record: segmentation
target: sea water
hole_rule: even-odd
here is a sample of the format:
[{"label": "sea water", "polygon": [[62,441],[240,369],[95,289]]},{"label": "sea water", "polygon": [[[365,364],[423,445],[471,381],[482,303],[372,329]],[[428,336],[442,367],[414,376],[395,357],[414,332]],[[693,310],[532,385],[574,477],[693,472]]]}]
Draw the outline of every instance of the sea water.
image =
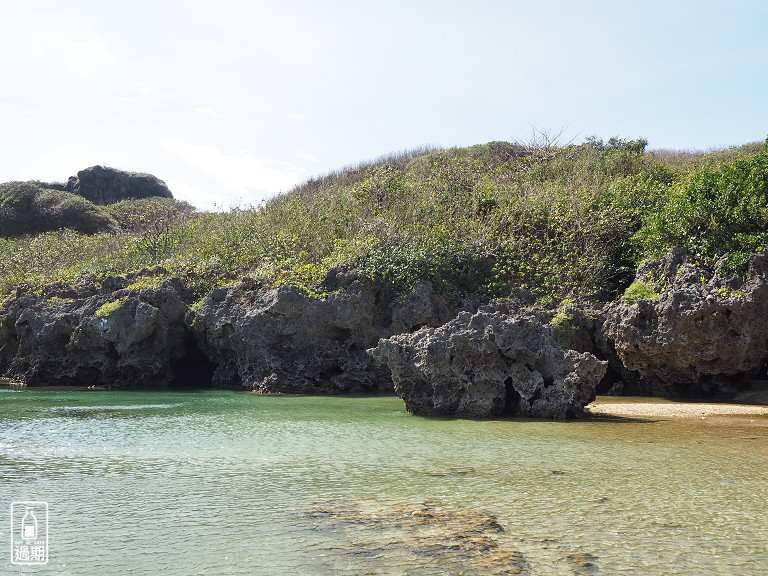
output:
[{"label": "sea water", "polygon": [[[400,400],[391,396],[359,398],[271,396],[215,391],[181,393],[70,391],[3,388],[0,399],[0,573],[73,575],[490,574],[762,575],[768,573],[768,428],[764,417],[755,416],[714,424],[696,418],[671,420],[604,419],[570,422],[515,420],[474,421],[415,417],[406,413]],[[11,565],[10,503],[27,501],[48,502],[48,565]]]}]

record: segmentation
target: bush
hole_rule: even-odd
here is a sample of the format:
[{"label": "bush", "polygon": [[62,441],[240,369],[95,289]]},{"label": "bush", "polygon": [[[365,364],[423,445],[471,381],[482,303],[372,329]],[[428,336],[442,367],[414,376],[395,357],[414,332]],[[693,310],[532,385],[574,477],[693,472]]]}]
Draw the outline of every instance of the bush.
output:
[{"label": "bush", "polygon": [[641,300],[658,300],[661,296],[652,285],[642,281],[634,281],[625,291],[622,298],[627,304],[634,304]]},{"label": "bush", "polygon": [[194,208],[188,203],[170,198],[152,197],[135,200],[123,200],[105,207],[104,211],[113,217],[121,229],[134,233],[138,238],[140,249],[144,251],[152,258],[165,254],[181,239],[180,235],[184,222],[194,214]]},{"label": "bush", "polygon": [[649,255],[659,256],[673,246],[682,247],[700,261],[711,264],[722,258],[735,271],[744,271],[750,253],[768,249],[768,141],[762,152],[750,157],[740,158],[715,168],[706,167],[693,172],[683,181],[670,187],[666,200],[654,212],[649,214],[640,236]]},{"label": "bush", "polygon": [[86,234],[93,234],[106,231],[113,231],[117,228],[115,221],[89,201],[77,195],[63,191],[43,188],[38,182],[12,182],[0,185],[0,236],[9,237],[39,233],[67,228]]}]

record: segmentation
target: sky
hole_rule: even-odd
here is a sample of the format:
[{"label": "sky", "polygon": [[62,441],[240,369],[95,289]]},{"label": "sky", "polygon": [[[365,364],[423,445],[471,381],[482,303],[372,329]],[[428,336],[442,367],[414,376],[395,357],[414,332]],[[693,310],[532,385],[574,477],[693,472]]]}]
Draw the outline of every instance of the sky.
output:
[{"label": "sky", "polygon": [[582,141],[588,136],[648,139],[650,148],[703,150],[765,140],[768,135],[768,1],[487,0],[133,0],[124,3],[99,0],[0,0],[0,182],[15,180],[64,181],[81,169],[98,164],[153,174],[165,181],[176,197],[207,211],[252,206],[309,178],[392,152],[424,146],[466,146],[495,140],[528,141],[534,132],[560,134],[561,143]]}]

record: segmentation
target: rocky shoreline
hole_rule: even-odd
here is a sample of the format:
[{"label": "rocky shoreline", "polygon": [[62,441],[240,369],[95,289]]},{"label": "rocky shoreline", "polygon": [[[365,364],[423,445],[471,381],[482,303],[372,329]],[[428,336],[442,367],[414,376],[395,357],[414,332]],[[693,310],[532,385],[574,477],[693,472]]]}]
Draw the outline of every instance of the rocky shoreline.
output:
[{"label": "rocky shoreline", "polygon": [[639,268],[637,278],[656,292],[632,302],[620,298],[593,315],[575,305],[556,313],[519,302],[451,302],[425,282],[395,300],[385,286],[357,277],[354,271],[333,271],[326,280],[330,295],[321,299],[288,286],[273,288],[246,285],[217,288],[198,301],[183,281],[158,268],[123,277],[110,277],[74,285],[51,285],[42,293],[27,293],[21,288],[0,306],[0,374],[30,386],[51,385],[132,388],[217,387],[273,393],[332,394],[396,392],[415,414],[479,417],[514,415],[561,418],[579,416],[599,391],[653,396],[731,398],[765,382],[768,357],[768,256],[753,254],[746,277],[727,277],[718,269],[706,271],[679,249],[661,260],[647,263]]}]

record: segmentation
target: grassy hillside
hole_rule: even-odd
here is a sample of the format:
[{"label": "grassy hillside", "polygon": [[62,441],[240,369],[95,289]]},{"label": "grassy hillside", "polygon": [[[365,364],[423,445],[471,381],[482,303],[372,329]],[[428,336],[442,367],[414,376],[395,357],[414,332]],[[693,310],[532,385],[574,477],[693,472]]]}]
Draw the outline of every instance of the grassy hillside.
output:
[{"label": "grassy hillside", "polygon": [[12,237],[27,234],[33,234],[66,228],[85,234],[93,234],[99,232],[115,232],[116,222],[92,203],[78,195],[61,190],[51,189],[46,184],[37,182],[10,182],[0,185],[0,237]]},{"label": "grassy hillside", "polygon": [[291,283],[319,296],[332,287],[323,284],[330,268],[356,268],[361,275],[385,281],[397,292],[425,279],[456,298],[469,293],[487,298],[527,292],[547,306],[570,296],[598,303],[617,297],[630,285],[637,263],[680,244],[709,266],[723,256],[734,271],[742,268],[749,252],[768,248],[768,145],[756,144],[707,153],[645,151],[646,141],[611,139],[607,143],[593,138],[582,144],[562,147],[494,142],[467,148],[418,150],[393,155],[305,182],[262,206],[216,214],[196,213],[187,206],[163,199],[125,201],[102,211],[118,228],[87,235],[66,228],[26,237],[0,239],[0,292],[9,293],[21,284],[33,292],[50,283],[120,274],[160,265],[171,274],[184,275],[201,295],[213,286],[239,281],[243,276],[263,284]]}]

